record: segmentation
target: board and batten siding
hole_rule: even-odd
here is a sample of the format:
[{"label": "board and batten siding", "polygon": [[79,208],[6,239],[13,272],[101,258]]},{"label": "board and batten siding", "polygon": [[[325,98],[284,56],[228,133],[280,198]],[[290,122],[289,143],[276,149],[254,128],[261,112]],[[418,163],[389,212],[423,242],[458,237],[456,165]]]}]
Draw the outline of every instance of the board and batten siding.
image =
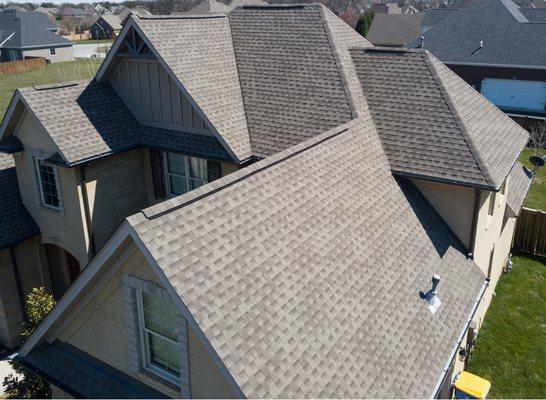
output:
[{"label": "board and batten siding", "polygon": [[210,129],[200,116],[184,93],[180,89],[157,60],[123,59],[109,81],[112,86],[142,124],[157,127],[175,130],[179,130],[210,134]]}]

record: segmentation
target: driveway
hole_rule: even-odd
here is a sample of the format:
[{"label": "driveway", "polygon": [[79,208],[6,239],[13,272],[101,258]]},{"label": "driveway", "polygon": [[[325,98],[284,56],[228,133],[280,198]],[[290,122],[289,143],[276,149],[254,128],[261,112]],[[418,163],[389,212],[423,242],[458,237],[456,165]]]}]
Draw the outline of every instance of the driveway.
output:
[{"label": "driveway", "polygon": [[[96,45],[98,44],[73,44],[74,55],[76,58],[80,58],[99,57],[104,58],[105,56],[104,48],[105,44]],[[99,54],[99,46],[102,51]]]}]

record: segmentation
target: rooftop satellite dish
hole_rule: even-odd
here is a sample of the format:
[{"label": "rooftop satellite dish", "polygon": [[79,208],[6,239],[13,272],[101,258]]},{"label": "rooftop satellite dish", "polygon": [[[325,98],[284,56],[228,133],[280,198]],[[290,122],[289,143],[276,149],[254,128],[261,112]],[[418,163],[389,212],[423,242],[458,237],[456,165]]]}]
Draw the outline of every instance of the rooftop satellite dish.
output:
[{"label": "rooftop satellite dish", "polygon": [[533,168],[533,173],[534,175],[537,170],[545,165],[545,160],[543,157],[537,156],[531,156],[529,159],[529,160],[534,167]]}]

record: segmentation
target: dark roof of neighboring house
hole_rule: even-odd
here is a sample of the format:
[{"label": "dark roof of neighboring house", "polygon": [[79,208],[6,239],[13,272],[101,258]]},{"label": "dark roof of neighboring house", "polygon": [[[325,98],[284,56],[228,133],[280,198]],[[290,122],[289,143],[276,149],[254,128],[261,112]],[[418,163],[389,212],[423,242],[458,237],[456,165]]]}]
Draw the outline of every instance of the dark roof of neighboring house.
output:
[{"label": "dark roof of neighboring house", "polygon": [[[391,174],[379,139],[368,117],[364,115],[349,122],[193,191],[142,211],[128,219],[139,238],[180,297],[244,394],[250,398],[371,398],[430,397],[483,284],[485,276],[466,254],[464,248],[419,191],[407,180],[396,181]],[[417,292],[429,290],[432,274],[440,274],[439,296],[442,303],[437,313],[431,314]]]},{"label": "dark roof of neighboring house", "polygon": [[[141,126],[108,82],[102,83],[85,81],[58,85],[50,85],[21,89],[17,93],[47,131],[61,152],[54,161],[70,166],[103,155],[111,154],[142,146],[161,149],[179,150],[188,154],[222,160],[229,160],[229,156],[214,137],[173,131],[164,129]],[[58,118],[62,114],[65,118]]]},{"label": "dark roof of neighboring house", "polygon": [[2,45],[5,48],[30,48],[43,46],[45,47],[68,46],[73,46],[70,41],[51,31],[57,28],[44,13],[38,12],[25,12],[9,10],[4,10],[0,15],[0,28],[1,34],[0,39],[0,43],[12,35],[10,39]]},{"label": "dark roof of neighboring house", "polygon": [[[444,63],[461,63],[491,65],[537,66],[546,67],[546,48],[543,44],[546,36],[546,22],[538,23],[544,19],[538,12],[536,17],[530,12],[520,10],[511,0],[474,0],[468,5],[449,15],[424,33],[424,47]],[[420,47],[420,39],[417,37],[408,47]],[[484,47],[479,48],[482,42]],[[531,16],[529,20],[525,15]]]},{"label": "dark roof of neighboring house", "polygon": [[[66,343],[55,341],[51,343],[45,343],[24,358],[17,356],[15,361],[55,385],[75,398],[146,398],[150,399],[157,398],[167,398],[164,394],[150,387],[97,359]],[[47,370],[47,374],[42,373]]]},{"label": "dark roof of neighboring house", "polygon": [[521,210],[526,196],[529,190],[533,177],[531,171],[517,161],[510,172],[509,176],[507,200],[507,206],[515,217],[519,216]]},{"label": "dark roof of neighboring house", "polygon": [[37,236],[40,232],[37,225],[24,206],[20,195],[16,171],[12,155],[0,154],[0,234],[0,250],[2,250],[32,237]]},{"label": "dark roof of neighboring house", "polygon": [[382,49],[353,50],[352,54],[362,86],[377,128],[393,171],[410,176],[423,176],[443,181],[499,189],[528,140],[528,133],[499,110],[428,52],[386,48]]},{"label": "dark roof of neighboring house", "polygon": [[418,14],[376,14],[366,37],[372,44],[379,46],[403,46],[414,39],[421,34],[421,27],[426,14],[420,13]]}]

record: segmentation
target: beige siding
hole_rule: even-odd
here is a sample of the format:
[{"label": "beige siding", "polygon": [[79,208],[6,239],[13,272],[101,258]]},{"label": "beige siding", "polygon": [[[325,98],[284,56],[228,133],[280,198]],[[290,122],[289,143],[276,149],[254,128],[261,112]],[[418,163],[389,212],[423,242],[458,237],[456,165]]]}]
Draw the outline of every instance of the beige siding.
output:
[{"label": "beige siding", "polygon": [[150,179],[146,175],[149,171],[149,157],[144,157],[148,152],[142,149],[136,149],[98,160],[85,167],[85,172],[94,239],[97,250],[101,248],[107,240],[127,216],[135,213],[150,204],[149,198],[153,198],[153,187],[150,183]]},{"label": "beige siding", "polygon": [[177,130],[181,130],[207,134],[209,129],[187,98],[177,86],[162,66],[154,60],[123,59],[110,80],[116,91],[135,115],[143,124]]},{"label": "beige siding", "polygon": [[452,185],[414,179],[413,182],[420,190],[465,245],[469,248],[472,224],[475,194],[473,189]]},{"label": "beige siding", "polygon": [[56,54],[52,55],[50,49],[50,48],[30,50],[23,51],[23,58],[32,57],[43,57],[52,63],[61,62],[73,61],[74,59],[73,46],[69,46],[67,47],[59,47],[54,49]]},{"label": "beige siding", "polygon": [[42,206],[36,173],[34,156],[26,150],[21,154],[15,155],[16,169],[23,203],[40,228],[43,242],[57,245],[70,252],[78,261],[83,268],[88,263],[88,242],[83,211],[81,189],[76,169],[58,167],[61,193],[63,206],[61,211],[55,210]]},{"label": "beige siding", "polygon": [[[180,393],[170,386],[165,385],[148,374],[136,373],[132,370],[129,356],[127,332],[125,326],[122,279],[123,273],[127,272],[140,278],[160,283],[159,280],[136,246],[131,241],[130,246],[132,254],[119,270],[59,335],[58,339],[69,343],[74,346],[172,397],[180,397]],[[192,397],[234,397],[231,389],[194,332],[190,329],[189,341],[190,351],[190,370]]]}]

